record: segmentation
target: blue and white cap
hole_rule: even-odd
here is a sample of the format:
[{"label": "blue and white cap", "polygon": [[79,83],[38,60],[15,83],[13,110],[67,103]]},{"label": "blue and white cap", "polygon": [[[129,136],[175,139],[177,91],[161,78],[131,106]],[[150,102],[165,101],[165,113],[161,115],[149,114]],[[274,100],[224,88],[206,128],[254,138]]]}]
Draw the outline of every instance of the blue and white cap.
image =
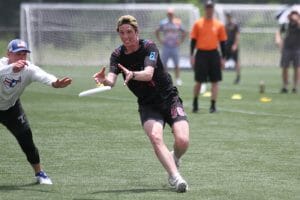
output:
[{"label": "blue and white cap", "polygon": [[20,39],[15,39],[11,41],[10,41],[8,45],[7,50],[10,52],[17,53],[15,52],[25,51],[29,53],[31,52],[28,47],[28,44],[24,41]]}]

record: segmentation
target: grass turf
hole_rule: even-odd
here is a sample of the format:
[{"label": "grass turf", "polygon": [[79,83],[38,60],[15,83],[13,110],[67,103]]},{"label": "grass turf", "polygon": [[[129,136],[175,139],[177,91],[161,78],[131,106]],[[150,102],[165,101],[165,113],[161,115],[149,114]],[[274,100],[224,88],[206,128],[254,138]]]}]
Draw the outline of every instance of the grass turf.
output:
[{"label": "grass turf", "polygon": [[[79,98],[78,92],[95,86],[90,76],[99,69],[71,67],[67,68],[47,67],[46,70],[59,76],[67,75],[73,77],[73,85],[64,89],[54,89],[35,83],[28,87],[22,97],[22,102],[32,127],[35,142],[39,149],[44,168],[54,182],[53,186],[35,185],[32,170],[12,135],[2,126],[0,126],[0,199],[22,199],[26,200],[43,199],[103,200],[166,199],[241,199],[245,200],[262,199],[300,199],[300,137],[299,133],[300,123],[300,94],[279,94],[280,84],[280,68],[243,68],[241,84],[233,86],[234,72],[224,72],[224,80],[220,85],[220,93],[217,104],[219,113],[208,114],[209,99],[201,96],[199,100],[200,112],[196,114],[191,113],[193,78],[193,73],[189,71],[182,71],[183,85],[179,89],[190,123],[190,148],[184,157],[181,172],[188,182],[191,190],[184,194],[179,194],[171,190],[167,184],[167,175],[157,160],[150,144],[140,125],[135,97],[123,85],[120,76],[117,85],[113,90],[92,96]],[[164,138],[171,150],[173,140],[170,128],[166,126]],[[262,79],[266,84],[266,94],[259,94],[259,83]],[[263,103],[258,100],[264,95],[273,99],[270,103]],[[242,100],[231,100],[232,94],[242,94]]]}]

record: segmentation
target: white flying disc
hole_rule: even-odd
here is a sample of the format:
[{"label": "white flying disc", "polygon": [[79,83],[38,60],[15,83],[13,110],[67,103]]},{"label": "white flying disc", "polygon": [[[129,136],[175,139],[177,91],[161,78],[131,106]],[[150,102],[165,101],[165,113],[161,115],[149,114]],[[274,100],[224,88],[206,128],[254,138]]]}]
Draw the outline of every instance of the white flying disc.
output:
[{"label": "white flying disc", "polygon": [[79,92],[79,97],[87,96],[102,92],[106,91],[111,89],[111,86],[102,86],[98,87],[91,89],[83,91],[80,93]]}]

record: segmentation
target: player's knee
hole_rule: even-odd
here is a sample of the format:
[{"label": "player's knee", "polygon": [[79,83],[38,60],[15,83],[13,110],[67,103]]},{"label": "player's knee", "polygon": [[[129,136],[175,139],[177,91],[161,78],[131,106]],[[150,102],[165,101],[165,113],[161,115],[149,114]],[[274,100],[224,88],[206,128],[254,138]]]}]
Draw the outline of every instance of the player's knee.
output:
[{"label": "player's knee", "polygon": [[153,131],[152,132],[148,134],[148,136],[150,140],[153,145],[154,146],[158,146],[162,144],[163,144],[163,138],[160,136],[162,135],[157,132]]},{"label": "player's knee", "polygon": [[175,136],[175,142],[176,146],[180,148],[185,149],[189,146],[189,137],[187,135],[183,134],[180,135],[179,134],[176,138]]},{"label": "player's knee", "polygon": [[[189,146],[189,130],[188,125],[186,126],[183,124],[181,124],[181,128],[177,130],[174,134],[175,139],[175,143],[177,147],[186,148]],[[182,123],[185,123],[183,120]]]}]

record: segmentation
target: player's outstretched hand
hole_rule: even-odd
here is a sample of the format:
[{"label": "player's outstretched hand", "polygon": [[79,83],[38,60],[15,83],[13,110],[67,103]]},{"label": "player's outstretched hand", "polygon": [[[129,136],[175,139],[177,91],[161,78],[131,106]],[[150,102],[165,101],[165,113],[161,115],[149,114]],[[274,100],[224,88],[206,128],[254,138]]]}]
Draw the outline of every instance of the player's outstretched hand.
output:
[{"label": "player's outstretched hand", "polygon": [[57,81],[52,83],[52,86],[55,88],[62,88],[66,87],[71,84],[72,80],[72,79],[68,77],[65,77],[61,79],[57,79]]},{"label": "player's outstretched hand", "polygon": [[125,78],[124,85],[128,85],[127,84],[133,77],[133,72],[124,67],[123,65],[119,64],[118,63],[118,67],[122,70],[125,75]]},{"label": "player's outstretched hand", "polygon": [[100,71],[94,74],[93,77],[96,83],[99,84],[103,84],[105,81],[105,67],[103,67]]}]

